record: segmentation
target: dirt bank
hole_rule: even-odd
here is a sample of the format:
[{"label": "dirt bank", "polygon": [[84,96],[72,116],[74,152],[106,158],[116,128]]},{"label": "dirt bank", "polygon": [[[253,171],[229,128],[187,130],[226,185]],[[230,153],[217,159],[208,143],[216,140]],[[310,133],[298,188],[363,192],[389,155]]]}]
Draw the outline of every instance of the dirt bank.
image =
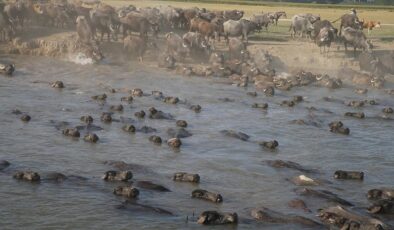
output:
[{"label": "dirt bank", "polygon": [[[268,38],[262,39],[258,37],[252,37],[249,43],[248,48],[252,55],[259,50],[263,50],[267,51],[275,58],[274,63],[277,72],[290,72],[302,69],[304,70],[322,74],[328,74],[334,77],[341,77],[338,71],[344,68],[350,68],[355,70],[359,70],[358,61],[353,57],[353,53],[350,49],[347,53],[341,44],[333,44],[328,54],[321,54],[319,49],[312,41],[282,38],[278,40]],[[80,53],[86,53],[86,48],[78,45],[76,32],[72,30],[67,30],[35,26],[27,28],[16,38],[12,42],[4,43],[0,46],[0,52],[4,54],[19,54],[37,56],[46,56],[59,58],[63,60],[70,60]],[[121,38],[118,42],[110,41],[112,42],[104,41],[99,43],[100,49],[108,62],[122,62],[137,61],[137,59],[126,57],[123,52]],[[145,55],[143,64],[152,67],[157,67],[157,57],[166,50],[163,32],[158,39],[149,39],[157,44],[157,48],[149,47]],[[374,40],[374,52],[377,53],[387,52],[391,49],[390,44]],[[186,65],[207,64],[207,58],[198,60],[194,60],[188,58],[177,64]],[[214,45],[216,51],[225,53],[229,50],[227,44],[223,41],[219,42],[215,40]],[[184,32],[179,31],[180,35]]]}]

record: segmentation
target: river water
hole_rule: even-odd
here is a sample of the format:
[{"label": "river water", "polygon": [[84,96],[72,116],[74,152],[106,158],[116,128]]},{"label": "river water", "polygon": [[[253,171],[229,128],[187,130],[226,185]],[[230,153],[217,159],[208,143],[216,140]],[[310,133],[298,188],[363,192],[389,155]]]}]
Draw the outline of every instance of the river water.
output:
[{"label": "river water", "polygon": [[[245,94],[254,88],[245,89],[222,83],[220,79],[207,79],[177,76],[159,69],[130,65],[105,64],[101,65],[79,65],[49,58],[16,56],[5,58],[17,64],[17,70],[13,77],[0,76],[0,159],[11,161],[11,166],[0,173],[0,229],[195,229],[206,228],[195,223],[196,215],[205,210],[215,210],[237,212],[240,218],[240,224],[229,228],[247,229],[264,228],[271,229],[301,229],[305,227],[282,224],[263,224],[251,221],[249,213],[251,208],[263,206],[287,214],[302,215],[316,220],[316,210],[333,204],[320,199],[302,197],[313,212],[309,214],[287,207],[287,201],[299,197],[293,190],[298,187],[286,180],[302,173],[292,170],[272,168],[262,161],[279,159],[294,161],[308,168],[315,169],[319,172],[308,176],[327,182],[316,188],[329,190],[360,207],[367,207],[366,191],[375,187],[394,187],[394,121],[376,118],[384,106],[394,106],[393,97],[372,88],[366,96],[354,94],[350,88],[335,90],[313,87],[293,89],[289,92],[277,92],[276,97],[268,98],[261,93],[255,98]],[[133,135],[122,132],[122,123],[104,124],[100,122],[100,114],[108,110],[108,105],[103,106],[91,100],[91,96],[107,92],[107,104],[115,106],[126,93],[109,94],[106,87],[131,89],[140,88],[147,94],[154,90],[161,90],[165,95],[176,96],[193,104],[199,104],[203,107],[201,113],[194,113],[183,104],[169,105],[148,96],[136,98],[132,104],[123,103],[125,111],[113,114],[115,118],[124,117],[134,118],[134,126],[148,125],[158,129],[157,135],[167,139],[166,128],[175,127],[175,121],[146,119],[138,120],[133,116],[134,112],[147,109],[153,106],[189,123],[188,129],[194,135],[184,139],[180,151],[174,151],[165,145],[157,146],[148,141],[149,134],[137,133]],[[125,199],[112,195],[112,189],[119,184],[101,181],[101,175],[112,167],[102,163],[107,160],[117,160],[144,166],[142,170],[133,171],[135,180],[149,180],[165,186],[172,191],[165,193],[141,189],[138,203],[168,210],[175,214],[171,216],[141,209],[122,210],[116,208]],[[79,116],[91,114],[95,120],[94,124],[101,126],[104,130],[96,132],[101,139],[96,145],[67,138],[49,121],[68,121],[74,126],[80,125]],[[66,175],[79,175],[89,179],[83,182],[70,180],[60,183],[43,182],[36,184],[14,180],[11,174],[17,170],[33,170],[43,174],[50,172],[60,172]],[[342,104],[321,100],[325,95],[347,101],[357,99],[377,99],[380,104],[355,110]],[[191,191],[198,188],[221,193],[224,199],[223,204],[215,204],[190,198]],[[364,170],[365,181],[335,181],[332,177],[334,170]],[[172,173],[182,171],[201,174],[201,184],[176,183],[171,180]],[[349,137],[329,132],[328,122],[341,119],[351,131]],[[309,112],[305,107],[316,106],[313,118],[321,127],[296,125],[288,123],[295,119],[308,119]],[[251,136],[248,142],[223,136],[219,131],[225,129],[241,131]],[[281,100],[290,99],[294,95],[305,96],[305,101],[292,108],[280,106]],[[276,151],[270,151],[262,148],[255,142],[277,139],[280,145]],[[361,120],[342,116],[346,111],[364,111],[368,118]],[[16,108],[32,116],[30,123],[24,123],[11,111]],[[51,88],[47,82],[62,80],[67,88],[60,90]],[[251,103],[269,103],[268,111],[251,108]],[[229,98],[235,101],[225,102],[219,98]],[[230,227],[221,225],[218,229]]]}]

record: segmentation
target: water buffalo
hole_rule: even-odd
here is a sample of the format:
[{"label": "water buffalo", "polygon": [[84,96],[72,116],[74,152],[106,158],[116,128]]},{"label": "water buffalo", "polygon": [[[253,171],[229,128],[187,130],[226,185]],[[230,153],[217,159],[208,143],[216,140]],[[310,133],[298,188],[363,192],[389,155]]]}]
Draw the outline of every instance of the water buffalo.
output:
[{"label": "water buffalo", "polygon": [[49,22],[52,26],[59,27],[63,27],[72,25],[73,20],[72,17],[73,13],[71,11],[66,5],[62,5],[50,3],[45,4],[43,3],[39,3],[33,5],[35,13],[42,19],[40,20],[44,20],[43,23],[47,23]]},{"label": "water buffalo", "polygon": [[394,52],[390,52],[382,55],[383,56],[378,57],[368,52],[363,52],[358,56],[360,69],[361,70],[367,71],[377,76],[383,77],[386,73],[394,74]]},{"label": "water buffalo", "polygon": [[93,38],[93,34],[92,30],[85,17],[86,16],[78,16],[76,20],[77,25],[76,28],[78,36],[80,42],[87,44],[89,44]]},{"label": "water buffalo", "polygon": [[164,16],[160,11],[160,10],[156,8],[146,7],[144,8],[140,8],[139,11],[142,15],[144,17],[152,24],[156,24],[159,25],[163,22]]},{"label": "water buffalo", "polygon": [[296,34],[300,33],[300,37],[302,38],[304,34],[307,34],[312,31],[314,27],[313,26],[312,22],[307,18],[305,17],[301,17],[297,15],[296,15],[294,16],[293,16],[291,25],[290,26],[289,31],[291,31],[291,35],[293,38],[297,35]]},{"label": "water buffalo", "polygon": [[273,13],[269,12],[268,15],[273,18],[273,22],[274,20],[276,27],[278,22],[278,21],[281,16],[282,18],[282,16],[286,18],[287,16],[285,12],[283,11],[278,11],[280,12],[275,12]]},{"label": "water buffalo", "polygon": [[[129,5],[127,6],[123,6],[116,9],[116,11],[119,17],[122,17],[126,15],[131,12],[136,11],[137,11],[137,8],[133,5]],[[140,11],[142,12],[144,8],[141,8]]]},{"label": "water buffalo", "polygon": [[188,25],[190,28],[191,20],[197,16],[200,11],[199,9],[195,7],[196,8],[184,9],[183,12],[183,16],[185,21],[186,21],[187,25],[184,25],[186,26]]},{"label": "water buffalo", "polygon": [[18,26],[23,27],[25,18],[27,14],[27,8],[24,2],[22,1],[17,1],[13,3],[10,3],[4,6],[4,12],[15,26],[20,25]]},{"label": "water buffalo", "polygon": [[197,223],[204,225],[214,225],[233,224],[237,224],[238,222],[238,217],[237,213],[220,213],[216,211],[205,211],[201,213],[198,218]]},{"label": "water buffalo", "polygon": [[140,33],[140,37],[147,37],[150,30],[153,32],[153,36],[157,36],[159,29],[158,25],[153,23],[149,22],[147,18],[143,17],[141,14],[137,14],[133,12],[130,13],[122,17],[119,17],[119,20],[122,25],[123,29],[123,36],[126,37],[126,35],[129,30],[131,31],[138,32]]},{"label": "water buffalo", "polygon": [[340,37],[342,33],[342,28],[350,27],[358,30],[362,30],[363,24],[363,23],[359,21],[358,17],[354,14],[344,14],[338,19],[332,22],[334,23],[339,20],[341,20],[340,25],[339,32]]},{"label": "water buffalo", "polygon": [[224,34],[227,41],[228,43],[229,41],[228,36],[235,37],[242,36],[242,40],[246,38],[246,42],[248,42],[248,35],[258,29],[259,29],[259,27],[257,23],[244,19],[242,19],[238,21],[233,20],[229,20],[224,23],[223,24]]},{"label": "water buffalo", "polygon": [[335,36],[332,30],[331,30],[327,27],[323,27],[318,34],[315,39],[315,43],[320,47],[320,53],[322,53],[321,48],[324,47],[324,52],[326,51],[326,47],[328,47],[328,51],[326,52],[329,52],[329,49],[331,45],[331,43],[334,39]]},{"label": "water buffalo", "polygon": [[190,50],[191,54],[200,55],[200,54],[205,55],[209,55],[211,50],[211,47],[207,41],[202,34],[194,32],[188,32],[183,35],[183,43],[187,45]]},{"label": "water buffalo", "polygon": [[244,11],[234,10],[225,10],[227,11],[223,11],[223,16],[225,20],[239,20],[243,17],[244,13]]},{"label": "water buffalo", "polygon": [[114,29],[116,28],[115,23],[115,10],[107,12],[102,10],[96,9],[94,9],[90,11],[90,19],[92,27],[93,33],[97,31],[101,32],[101,36],[100,40],[102,41],[105,33],[107,36],[108,41],[111,41],[111,34],[112,34],[114,41],[118,40],[117,35],[117,31]]},{"label": "water buffalo", "polygon": [[168,53],[173,56],[180,58],[185,57],[190,53],[190,50],[183,40],[180,36],[172,32],[166,34],[166,38],[167,52]]},{"label": "water buffalo", "polygon": [[147,43],[146,38],[144,38],[132,36],[129,35],[124,39],[123,44],[124,51],[129,55],[133,54],[138,56],[139,61],[142,62],[143,60],[143,56],[145,52],[147,47]]},{"label": "water buffalo", "polygon": [[306,14],[298,14],[293,16],[294,19],[294,17],[299,18],[305,18],[307,19],[313,24],[318,21],[320,20],[320,16],[319,15],[315,15],[308,13],[304,13]]},{"label": "water buffalo", "polygon": [[211,21],[216,17],[216,14],[213,12],[199,12],[198,14],[198,18],[199,17],[205,20],[210,22]]},{"label": "water buffalo", "polygon": [[380,229],[384,230],[389,229],[393,229],[381,221],[377,219],[362,215],[358,214],[359,213],[352,212],[346,209],[341,206],[334,206],[319,210],[318,216],[321,220],[332,228],[336,227],[342,229]]},{"label": "water buffalo", "polygon": [[347,27],[343,29],[343,33],[341,36],[341,37],[343,40],[345,47],[346,52],[347,50],[347,44],[351,44],[354,48],[354,57],[356,54],[356,49],[358,48],[369,51],[372,49],[372,44],[367,39],[365,35],[362,31],[355,29],[351,27]]},{"label": "water buffalo", "polygon": [[15,70],[15,66],[12,64],[6,64],[0,63],[0,73],[4,74],[8,76],[11,76]]},{"label": "water buffalo", "polygon": [[230,59],[235,58],[239,59],[242,61],[248,59],[249,55],[248,50],[247,52],[246,44],[243,42],[238,38],[230,38],[229,43],[229,53]]},{"label": "water buffalo", "polygon": [[199,28],[198,27],[201,22],[209,22],[197,16],[193,18],[189,21],[189,30],[190,32],[194,32],[198,31]]},{"label": "water buffalo", "polygon": [[312,39],[315,39],[318,35],[320,32],[322,28],[326,27],[335,35],[335,39],[336,38],[338,31],[332,24],[332,23],[327,20],[319,20],[314,23],[313,24],[313,30],[312,30],[310,35]]},{"label": "water buffalo", "polygon": [[220,40],[220,37],[219,37],[222,30],[223,21],[221,19],[217,19],[210,22],[203,20],[198,23],[197,31],[200,33],[204,36],[207,41],[209,41],[210,38],[215,38],[219,40]]},{"label": "water buffalo", "polygon": [[250,20],[253,22],[255,22],[260,27],[265,27],[266,31],[268,31],[268,26],[270,23],[274,23],[274,17],[271,15],[267,13],[263,14],[253,14]]},{"label": "water buffalo", "polygon": [[158,8],[161,14],[162,14],[166,24],[170,26],[171,28],[175,28],[175,26],[178,22],[180,19],[180,15],[179,13],[174,7],[170,6],[161,6]]}]

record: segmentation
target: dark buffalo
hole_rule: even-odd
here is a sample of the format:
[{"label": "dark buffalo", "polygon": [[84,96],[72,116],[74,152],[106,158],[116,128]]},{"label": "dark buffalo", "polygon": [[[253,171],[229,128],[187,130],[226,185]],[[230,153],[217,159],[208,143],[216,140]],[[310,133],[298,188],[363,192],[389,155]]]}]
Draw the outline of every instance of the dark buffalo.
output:
[{"label": "dark buffalo", "polygon": [[159,28],[157,24],[150,23],[147,19],[140,14],[137,14],[132,12],[123,17],[120,17],[119,20],[122,25],[123,29],[123,36],[126,37],[126,35],[129,30],[131,31],[138,32],[140,33],[140,37],[146,37],[148,36],[148,32],[151,31],[153,32],[153,36],[157,36],[158,32],[159,32]]},{"label": "dark buffalo", "polygon": [[226,10],[228,11],[223,11],[223,16],[225,19],[226,20],[239,20],[243,17],[244,13],[244,11],[234,10]]},{"label": "dark buffalo", "polygon": [[105,34],[107,34],[107,38],[109,42],[111,39],[111,35],[113,36],[114,40],[117,40],[117,35],[115,23],[114,12],[107,12],[102,10],[96,9],[94,9],[90,11],[90,19],[94,36],[97,30],[98,31],[102,34],[101,35],[100,40],[102,41]]},{"label": "dark buffalo", "polygon": [[198,17],[199,17],[205,20],[210,22],[211,21],[216,17],[216,14],[213,12],[204,12],[206,13],[201,12],[199,14],[198,12]]},{"label": "dark buffalo", "polygon": [[332,42],[334,39],[335,35],[332,30],[331,30],[327,27],[323,27],[320,31],[318,35],[317,35],[315,39],[315,43],[320,47],[320,54],[321,52],[321,48],[324,47],[324,52],[326,51],[326,47],[328,47],[328,52]]},{"label": "dark buffalo", "polygon": [[335,36],[336,38],[338,31],[332,24],[332,23],[327,20],[317,20],[313,25],[313,30],[311,32],[311,39],[315,39],[317,37],[320,32],[322,28],[327,27]]},{"label": "dark buffalo", "polygon": [[357,14],[345,14],[338,19],[332,22],[334,23],[339,20],[341,20],[340,25],[339,31],[339,35],[343,34],[342,33],[342,28],[350,27],[358,30],[362,30],[363,26],[363,24],[358,18],[356,15]]}]

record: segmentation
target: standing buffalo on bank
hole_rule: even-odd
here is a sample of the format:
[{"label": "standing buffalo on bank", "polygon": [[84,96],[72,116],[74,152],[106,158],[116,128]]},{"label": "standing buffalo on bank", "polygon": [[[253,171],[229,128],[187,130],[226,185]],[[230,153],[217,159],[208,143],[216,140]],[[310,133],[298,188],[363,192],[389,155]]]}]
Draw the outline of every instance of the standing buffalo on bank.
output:
[{"label": "standing buffalo on bank", "polygon": [[327,53],[328,52],[332,42],[334,41],[335,35],[333,31],[328,27],[323,27],[315,38],[316,45],[317,44],[320,48],[320,53],[322,53],[321,50],[322,46],[324,49],[324,53],[326,50],[326,46],[328,49]]},{"label": "standing buffalo on bank", "polygon": [[244,11],[234,10],[226,10],[225,12],[224,10],[222,15],[225,20],[239,20],[243,17],[244,13]]},{"label": "standing buffalo on bank", "polygon": [[265,14],[253,14],[250,20],[250,21],[254,22],[260,27],[265,27],[266,31],[268,31],[268,25],[274,23],[274,17],[271,15],[267,13]]},{"label": "standing buffalo on bank", "polygon": [[117,38],[117,33],[115,23],[115,9],[110,9],[106,10],[100,9],[94,9],[90,11],[90,18],[92,29],[95,36],[97,30],[101,33],[100,40],[102,41],[105,34],[107,34],[107,37],[108,41],[111,41],[111,35],[116,42]]},{"label": "standing buffalo on bank", "polygon": [[156,24],[149,22],[148,19],[137,13],[132,12],[122,17],[119,17],[119,20],[122,26],[123,32],[123,36],[126,37],[127,33],[130,31],[139,33],[140,37],[147,37],[149,31],[152,31],[152,35],[156,37],[159,31],[159,26]]},{"label": "standing buffalo on bank", "polygon": [[311,38],[311,39],[315,39],[318,34],[320,33],[321,29],[326,28],[332,32],[335,36],[336,37],[338,33],[338,31],[332,24],[332,23],[327,20],[317,20],[313,25],[313,29],[310,34]]},{"label": "standing buffalo on bank", "polygon": [[242,19],[238,21],[233,20],[229,20],[224,23],[223,22],[224,35],[227,42],[229,41],[228,37],[237,37],[241,36],[243,41],[245,39],[247,43],[248,41],[248,35],[259,29],[261,29],[261,27],[259,27],[257,23],[244,19]]},{"label": "standing buffalo on bank", "polygon": [[[305,17],[297,15],[296,15],[292,17],[292,21],[290,26],[289,31],[291,31],[291,36],[294,38],[298,33],[300,38],[302,38],[304,34],[310,34],[314,28],[312,22],[315,18],[314,16],[309,17]],[[313,19],[311,22],[311,18]]]},{"label": "standing buffalo on bank", "polygon": [[342,29],[345,28],[350,27],[354,29],[361,30],[362,30],[363,26],[363,24],[358,18],[356,14],[352,13],[350,14],[345,14],[343,15],[338,19],[332,22],[334,23],[339,20],[341,20],[340,25],[339,31],[339,35],[343,34],[342,33]]},{"label": "standing buffalo on bank", "polygon": [[287,17],[287,16],[285,12],[283,11],[280,11],[272,13],[271,12],[267,14],[272,18],[273,18],[273,22],[274,20],[276,27],[278,23],[278,20],[282,17],[288,18]]}]

